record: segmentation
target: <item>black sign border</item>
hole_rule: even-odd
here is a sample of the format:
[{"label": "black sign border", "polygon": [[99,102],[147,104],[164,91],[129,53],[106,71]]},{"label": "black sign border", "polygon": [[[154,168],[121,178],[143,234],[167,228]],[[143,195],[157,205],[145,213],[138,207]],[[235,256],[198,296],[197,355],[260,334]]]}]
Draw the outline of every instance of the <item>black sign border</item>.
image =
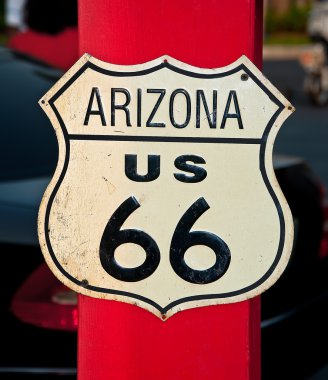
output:
[{"label": "black sign border", "polygon": [[[237,296],[248,292],[258,287],[269,278],[277,266],[281,258],[286,237],[285,228],[285,222],[281,205],[269,181],[265,168],[265,155],[267,139],[272,128],[276,120],[285,107],[267,87],[247,68],[245,64],[241,64],[234,68],[225,72],[209,74],[197,73],[188,71],[175,66],[166,60],[158,65],[148,69],[132,72],[119,72],[105,69],[96,65],[88,60],[48,101],[48,102],[57,118],[64,136],[66,151],[64,164],[59,178],[50,195],[46,209],[44,229],[47,248],[54,263],[60,272],[73,283],[83,288],[99,293],[104,293],[118,295],[136,299],[151,305],[164,315],[171,309],[180,304],[192,301],[226,298]],[[49,222],[50,212],[54,199],[67,171],[70,153],[70,140],[115,140],[143,141],[168,141],[221,143],[246,144],[261,144],[260,149],[260,169],[262,177],[270,195],[276,207],[278,213],[280,224],[280,237],[276,257],[269,269],[260,279],[251,285],[235,291],[218,294],[198,295],[182,298],[162,307],[155,302],[145,297],[133,293],[94,286],[88,283],[84,280],[80,281],[69,274],[60,264],[52,248],[49,235]],[[65,125],[54,103],[87,69],[91,69],[100,73],[111,76],[125,77],[146,75],[164,68],[168,69],[186,76],[198,78],[218,78],[227,76],[241,71],[246,74],[267,94],[271,101],[277,105],[278,109],[271,118],[265,129],[261,139],[215,138],[172,138],[144,136],[132,136],[125,138],[119,136],[73,135],[69,135]]]}]

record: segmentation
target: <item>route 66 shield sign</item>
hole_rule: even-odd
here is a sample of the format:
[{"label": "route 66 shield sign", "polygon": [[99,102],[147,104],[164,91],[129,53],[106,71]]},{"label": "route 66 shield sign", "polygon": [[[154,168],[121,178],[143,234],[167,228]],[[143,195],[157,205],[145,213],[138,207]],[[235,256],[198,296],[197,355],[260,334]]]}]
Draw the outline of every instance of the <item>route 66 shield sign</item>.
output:
[{"label": "route 66 shield sign", "polygon": [[59,147],[59,157],[57,169],[44,195],[39,213],[38,227],[40,244],[47,263],[58,278],[69,287],[85,295],[132,303],[144,308],[165,319],[180,310],[201,306],[241,301],[260,294],[276,281],[286,266],[292,248],[293,226],[291,214],[275,177],[272,162],[272,150],[275,137],[282,123],[293,110],[289,102],[277,91],[251,62],[244,56],[229,66],[217,69],[199,69],[165,56],[142,65],[128,66],[111,65],[85,54],[39,102],[55,126]]}]

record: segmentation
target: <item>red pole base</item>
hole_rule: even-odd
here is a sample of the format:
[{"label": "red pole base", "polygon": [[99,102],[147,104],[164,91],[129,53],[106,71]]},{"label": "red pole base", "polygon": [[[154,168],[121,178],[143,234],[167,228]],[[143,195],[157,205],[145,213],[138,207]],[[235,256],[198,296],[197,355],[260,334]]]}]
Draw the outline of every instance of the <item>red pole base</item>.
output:
[{"label": "red pole base", "polygon": [[230,380],[260,380],[260,305],[259,298],[241,303],[222,306],[214,306],[188,310],[177,314],[164,322],[150,313],[138,307],[113,301],[106,301],[80,296],[79,303],[80,322],[79,327],[79,357],[78,368],[79,380],[106,380],[110,379],[121,380],[143,379],[156,380],[178,379],[185,380],[215,379]]}]

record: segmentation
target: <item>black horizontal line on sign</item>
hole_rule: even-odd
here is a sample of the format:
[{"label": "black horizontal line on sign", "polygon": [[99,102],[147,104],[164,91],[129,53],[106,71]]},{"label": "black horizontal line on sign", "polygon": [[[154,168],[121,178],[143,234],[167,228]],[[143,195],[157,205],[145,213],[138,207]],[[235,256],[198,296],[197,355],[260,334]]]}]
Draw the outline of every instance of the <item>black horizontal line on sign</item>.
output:
[{"label": "black horizontal line on sign", "polygon": [[157,136],[136,136],[114,135],[91,135],[75,134],[71,134],[67,136],[71,140],[82,140],[105,141],[131,141],[154,142],[184,142],[207,143],[246,144],[261,144],[262,139],[258,138],[221,138],[199,137],[179,137]]}]

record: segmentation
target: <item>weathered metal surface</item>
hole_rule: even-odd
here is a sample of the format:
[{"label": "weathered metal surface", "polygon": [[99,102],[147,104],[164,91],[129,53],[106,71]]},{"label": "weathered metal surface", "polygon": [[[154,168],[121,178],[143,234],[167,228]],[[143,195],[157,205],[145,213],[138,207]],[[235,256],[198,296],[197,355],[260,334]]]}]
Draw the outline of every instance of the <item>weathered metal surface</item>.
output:
[{"label": "weathered metal surface", "polygon": [[40,101],[56,130],[59,146],[59,159],[56,172],[44,196],[39,213],[39,236],[41,247],[50,268],[63,283],[82,294],[132,303],[142,307],[165,319],[180,310],[201,306],[242,301],[261,293],[276,281],[287,264],[293,242],[293,224],[289,209],[276,180],[272,165],[272,150],[275,137],[282,123],[293,111],[293,107],[245,56],[227,67],[216,69],[200,69],[165,56],[142,65],[126,66],[110,65],[85,54]]}]

